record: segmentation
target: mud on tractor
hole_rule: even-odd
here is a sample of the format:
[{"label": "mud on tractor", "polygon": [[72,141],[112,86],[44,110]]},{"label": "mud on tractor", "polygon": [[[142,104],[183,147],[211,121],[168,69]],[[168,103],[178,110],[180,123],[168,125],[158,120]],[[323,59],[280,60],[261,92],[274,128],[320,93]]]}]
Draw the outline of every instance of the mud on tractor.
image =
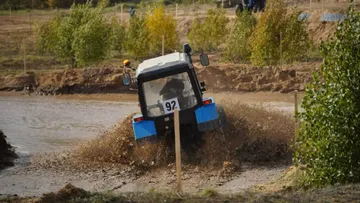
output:
[{"label": "mud on tractor", "polygon": [[[180,130],[181,134],[181,141],[192,144],[202,139],[202,132],[214,130],[222,130],[226,122],[226,118],[224,110],[221,106],[216,104],[213,97],[204,97],[203,92],[206,91],[205,83],[199,81],[191,59],[191,48],[188,44],[184,44],[184,53],[177,52],[162,56],[146,60],[138,65],[133,83],[137,83],[138,97],[141,110],[141,114],[135,115],[132,119],[132,125],[136,141],[165,137],[173,137],[174,133],[174,112],[175,108],[179,109]],[[209,60],[207,54],[203,53],[200,56],[201,64],[205,67],[209,65]],[[130,84],[127,80],[123,84]]]}]

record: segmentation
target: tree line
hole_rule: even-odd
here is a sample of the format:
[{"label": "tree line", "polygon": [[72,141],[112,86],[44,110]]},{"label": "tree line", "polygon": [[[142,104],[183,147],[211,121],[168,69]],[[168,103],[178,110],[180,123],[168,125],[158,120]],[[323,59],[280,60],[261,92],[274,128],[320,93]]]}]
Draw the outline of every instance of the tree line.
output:
[{"label": "tree line", "polygon": [[[31,9],[36,9],[57,8],[69,8],[74,4],[84,4],[88,1],[86,0],[1,0],[0,3],[0,10],[8,10],[11,8],[12,10]],[[138,3],[141,1],[139,0],[111,0],[109,1],[110,5],[114,5],[116,3]],[[92,0],[93,6],[97,5],[98,1],[99,0]]]}]

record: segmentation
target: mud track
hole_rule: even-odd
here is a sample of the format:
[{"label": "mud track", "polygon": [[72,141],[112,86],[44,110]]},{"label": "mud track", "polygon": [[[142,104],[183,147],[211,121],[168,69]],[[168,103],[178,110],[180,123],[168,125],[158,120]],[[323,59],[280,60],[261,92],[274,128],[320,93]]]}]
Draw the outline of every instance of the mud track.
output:
[{"label": "mud track", "polygon": [[[65,185],[69,183],[89,191],[112,191],[116,193],[125,192],[146,192],[154,189],[157,191],[171,191],[175,185],[176,177],[174,164],[170,163],[157,167],[151,167],[151,161],[142,167],[129,163],[117,163],[117,160],[109,160],[106,162],[96,161],[89,165],[79,165],[79,167],[71,167],[67,164],[70,156],[69,151],[59,153],[51,153],[36,155],[32,159],[32,163],[23,163],[12,168],[5,170],[0,173],[0,194],[25,196],[40,195],[44,193],[57,191]],[[258,119],[259,123],[252,123],[245,129],[250,129],[251,132],[243,131],[242,135],[245,135],[242,139],[249,143],[246,147],[240,162],[221,162],[217,166],[192,164],[184,161],[183,170],[183,184],[184,192],[191,193],[198,193],[210,188],[223,193],[236,193],[240,191],[248,189],[260,184],[264,184],[280,177],[282,173],[290,165],[285,156],[276,162],[266,161],[261,164],[255,164],[250,160],[243,159],[247,152],[251,154],[260,154],[257,147],[265,146],[274,147],[269,141],[261,142],[255,142],[263,136],[273,137],[284,132],[280,129],[286,129],[293,132],[293,129],[287,129],[286,122],[279,122],[275,116],[272,120],[277,123],[284,123],[284,126],[279,126],[278,131],[268,127],[277,125],[263,126],[262,123],[268,123],[268,113],[257,115],[258,110],[242,110],[243,114],[249,115],[245,119]],[[255,94],[233,94],[232,98],[235,102],[240,101],[247,103],[262,101],[271,102],[276,101],[289,102],[292,97],[281,94],[253,93]],[[216,94],[212,93],[206,93],[215,97],[216,101],[225,100],[229,100],[227,93]],[[237,115],[240,104],[230,109],[233,115]],[[97,157],[101,157],[104,152],[92,150]],[[207,157],[211,160],[220,153],[216,153]],[[276,131],[272,135],[263,130],[269,129],[269,131]],[[275,139],[288,139],[281,136]],[[263,151],[269,155],[272,151]],[[105,153],[111,154],[113,149]],[[258,139],[253,133],[258,134]],[[276,158],[276,152],[272,154]],[[279,105],[283,108],[288,106]],[[238,122],[241,120],[236,120],[233,122]],[[266,118],[261,120],[259,117]],[[105,141],[104,146],[107,145]]]}]

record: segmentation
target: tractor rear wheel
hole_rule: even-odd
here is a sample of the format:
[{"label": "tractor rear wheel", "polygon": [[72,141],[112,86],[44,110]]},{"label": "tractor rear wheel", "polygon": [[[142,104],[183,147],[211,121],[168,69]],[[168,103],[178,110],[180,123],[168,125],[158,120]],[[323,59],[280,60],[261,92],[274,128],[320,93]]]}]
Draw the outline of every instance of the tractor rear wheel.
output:
[{"label": "tractor rear wheel", "polygon": [[228,123],[225,111],[222,105],[217,105],[218,121],[219,125],[219,129],[220,131],[223,135],[223,141],[225,141],[226,135],[228,132]]}]

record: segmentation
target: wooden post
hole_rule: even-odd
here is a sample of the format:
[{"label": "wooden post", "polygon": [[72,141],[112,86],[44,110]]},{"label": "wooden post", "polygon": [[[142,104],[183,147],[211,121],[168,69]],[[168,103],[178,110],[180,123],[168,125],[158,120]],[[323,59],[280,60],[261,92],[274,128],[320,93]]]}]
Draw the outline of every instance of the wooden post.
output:
[{"label": "wooden post", "polygon": [[162,35],[162,56],[164,56],[165,42],[165,37],[166,36]]},{"label": "wooden post", "polygon": [[116,18],[117,9],[116,5],[117,7],[117,3],[115,3],[114,10],[114,14]]},{"label": "wooden post", "polygon": [[295,95],[294,93],[295,107],[295,142],[298,134],[299,128],[299,121],[297,116],[298,112],[298,90],[296,90],[294,91]]},{"label": "wooden post", "polygon": [[176,20],[178,17],[178,3],[176,3]]},{"label": "wooden post", "polygon": [[324,0],[322,0],[322,14],[324,14]]},{"label": "wooden post", "polygon": [[121,22],[123,22],[123,4],[121,4]]},{"label": "wooden post", "polygon": [[312,8],[312,0],[310,0],[310,5],[309,3],[310,10],[311,12]]},{"label": "wooden post", "polygon": [[10,11],[9,9],[10,17],[10,22],[12,19],[11,6],[10,7]]},{"label": "wooden post", "polygon": [[23,57],[24,69],[24,73],[26,73],[26,44],[24,40],[23,43],[23,52],[24,50]]},{"label": "wooden post", "polygon": [[223,9],[224,7],[224,0],[222,0],[222,5],[221,3]]},{"label": "wooden post", "polygon": [[181,154],[180,135],[180,127],[179,114],[179,110],[176,108],[174,112],[174,119],[175,137],[175,143],[176,161],[177,180],[177,184],[176,188],[177,192],[181,192],[182,191],[182,187],[181,180],[182,182],[181,171]]},{"label": "wooden post", "polygon": [[282,67],[282,32],[280,32],[280,67]]}]

